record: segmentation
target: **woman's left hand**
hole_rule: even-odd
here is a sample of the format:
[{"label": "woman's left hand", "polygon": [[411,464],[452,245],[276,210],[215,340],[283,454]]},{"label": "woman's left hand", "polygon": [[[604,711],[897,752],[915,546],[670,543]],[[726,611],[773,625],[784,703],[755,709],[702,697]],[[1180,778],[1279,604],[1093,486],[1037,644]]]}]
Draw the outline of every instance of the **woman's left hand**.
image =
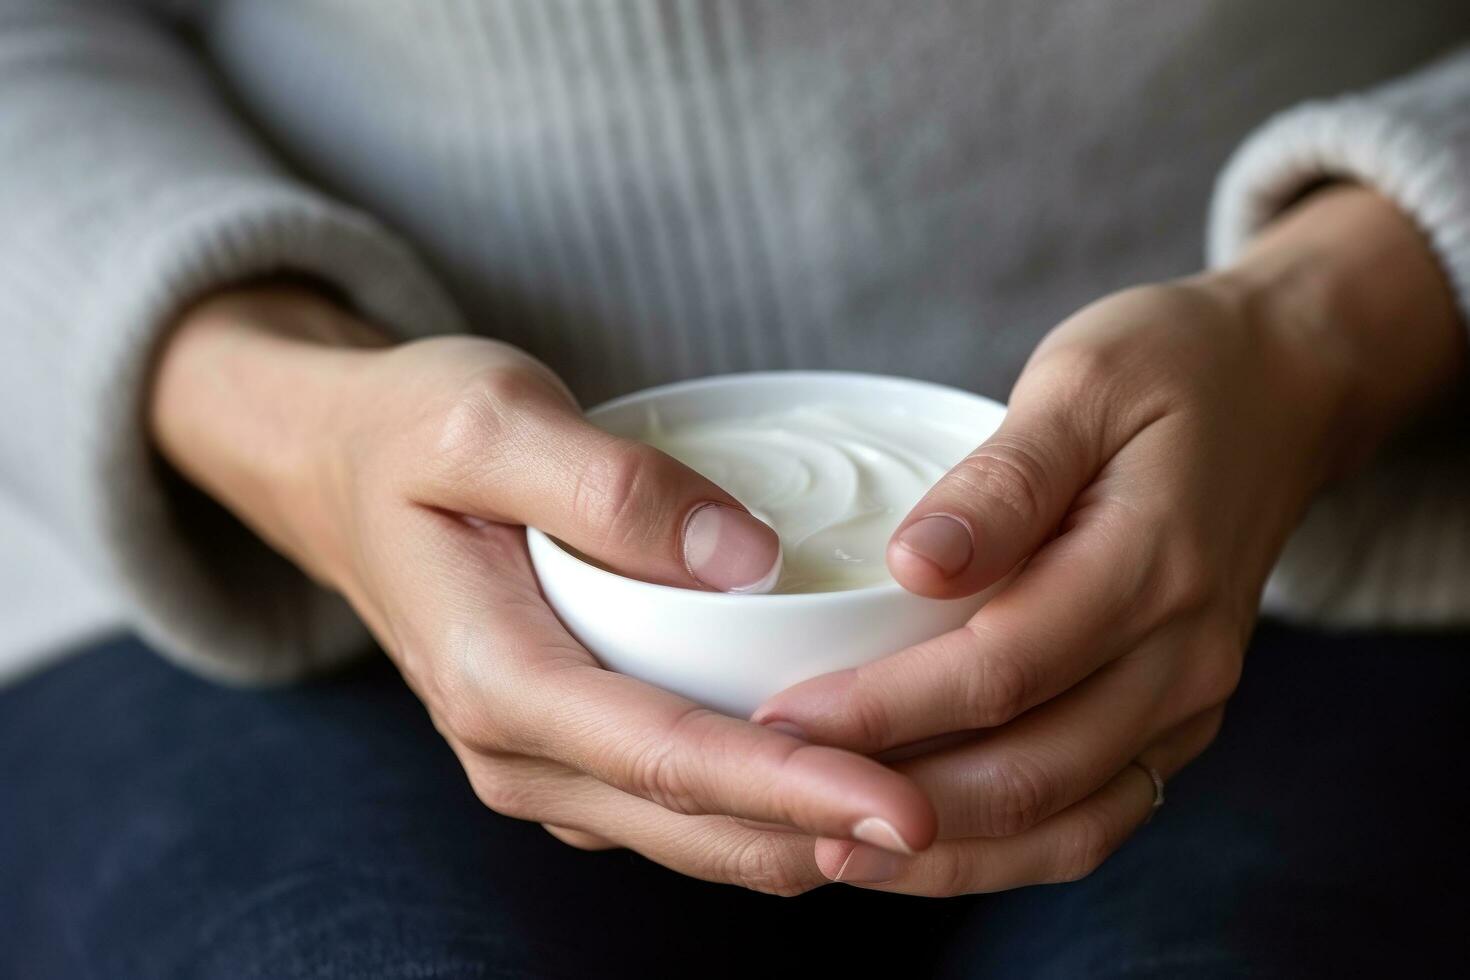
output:
[{"label": "woman's left hand", "polygon": [[1036,350],[1013,391],[1009,414],[999,430],[930,491],[895,532],[887,560],[896,578],[911,591],[940,598],[971,594],[1016,571],[1015,577],[965,627],[858,669],[823,676],[773,696],[753,720],[794,724],[812,741],[875,754],[953,732],[982,733],[894,764],[928,792],[940,816],[940,841],[911,859],[839,839],[817,842],[817,864],[833,879],[906,893],[949,895],[1078,878],[1089,873],[1151,815],[1155,800],[1154,770],[1166,780],[1210,745],[1236,686],[1264,581],[1303,510],[1323,483],[1361,461],[1391,431],[1452,383],[1458,372],[1462,343],[1449,290],[1416,230],[1389,203],[1361,188],[1323,190],[1274,226],[1235,269],[1216,275],[1129,290],[1089,306],[1053,331]]}]

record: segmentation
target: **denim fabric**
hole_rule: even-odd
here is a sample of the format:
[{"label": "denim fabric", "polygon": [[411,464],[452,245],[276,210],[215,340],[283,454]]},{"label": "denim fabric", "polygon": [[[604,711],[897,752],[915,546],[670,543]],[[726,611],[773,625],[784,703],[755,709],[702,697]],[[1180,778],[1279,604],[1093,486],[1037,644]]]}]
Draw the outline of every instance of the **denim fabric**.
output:
[{"label": "denim fabric", "polygon": [[0,693],[0,978],[53,978],[618,977],[781,975],[802,962],[823,975],[901,964],[898,976],[1030,978],[1444,976],[1467,957],[1470,795],[1462,762],[1470,731],[1470,636],[1316,635],[1270,625],[1261,628],[1220,741],[1170,786],[1168,806],[1100,871],[1080,883],[936,902],[834,886],[786,900],[681,878],[627,852],[578,853],[533,826],[499,817],[480,806],[418,704],[382,659],[318,683],[266,693],[213,687],[171,667],[130,638],[106,643]]}]

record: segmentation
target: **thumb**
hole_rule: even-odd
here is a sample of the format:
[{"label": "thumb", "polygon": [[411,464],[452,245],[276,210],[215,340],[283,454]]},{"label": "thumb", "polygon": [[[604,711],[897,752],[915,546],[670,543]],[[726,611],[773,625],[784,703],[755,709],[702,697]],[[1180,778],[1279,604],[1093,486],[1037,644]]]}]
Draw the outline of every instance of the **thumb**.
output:
[{"label": "thumb", "polygon": [[458,408],[448,428],[454,435],[438,478],[425,491],[429,504],[487,520],[534,526],[619,573],[660,584],[725,592],[764,592],[773,587],[781,569],[780,543],[774,530],[753,516],[727,492],[693,470],[652,446],[606,433],[586,420],[561,387],[536,374],[525,374],[473,393],[475,404]]},{"label": "thumb", "polygon": [[1000,580],[1052,536],[1073,501],[1099,465],[1095,440],[1088,439],[1056,410],[1014,406],[996,433],[941,479],[910,512],[890,539],[887,555],[888,568],[899,583],[912,592],[937,598],[954,598],[972,594]]}]

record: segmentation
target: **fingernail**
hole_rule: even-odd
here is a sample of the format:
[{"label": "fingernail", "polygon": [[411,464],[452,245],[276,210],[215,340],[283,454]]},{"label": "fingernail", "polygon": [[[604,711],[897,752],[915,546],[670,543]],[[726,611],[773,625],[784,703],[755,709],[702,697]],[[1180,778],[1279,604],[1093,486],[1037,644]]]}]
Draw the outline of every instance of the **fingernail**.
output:
[{"label": "fingernail", "polygon": [[882,818],[868,817],[858,822],[854,827],[852,833],[853,838],[882,849],[911,857],[915,853],[892,824]]},{"label": "fingernail", "polygon": [[809,741],[808,737],[802,728],[795,723],[783,720],[775,720],[760,723],[765,727],[787,734],[803,741]]},{"label": "fingernail", "polygon": [[973,543],[968,525],[948,514],[935,514],[923,518],[903,530],[896,538],[896,543],[938,567],[945,577],[951,577],[967,567],[973,555]]},{"label": "fingernail", "polygon": [[781,552],[779,539],[771,527],[740,509],[715,503],[706,503],[695,508],[686,520],[683,536],[683,554],[688,571],[700,583],[714,590],[730,593],[765,593],[774,587],[781,571]]},{"label": "fingernail", "polygon": [[818,729],[822,727],[822,719],[842,719],[851,711],[852,690],[857,682],[857,670],[848,668],[802,682],[780,693],[758,708],[749,718],[753,723],[771,726],[778,721],[783,725],[790,725],[802,732],[798,737],[808,741],[812,739],[793,718],[805,718],[816,721]]},{"label": "fingernail", "polygon": [[861,884],[876,884],[889,881],[898,876],[904,865],[904,859],[886,851],[860,844],[855,847],[841,866],[833,880],[837,882]]}]

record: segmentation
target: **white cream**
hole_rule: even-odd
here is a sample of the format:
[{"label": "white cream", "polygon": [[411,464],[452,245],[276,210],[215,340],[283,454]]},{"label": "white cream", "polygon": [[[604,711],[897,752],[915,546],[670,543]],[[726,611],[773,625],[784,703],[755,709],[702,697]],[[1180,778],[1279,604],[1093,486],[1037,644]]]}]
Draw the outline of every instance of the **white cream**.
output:
[{"label": "white cream", "polygon": [[806,593],[847,590],[891,580],[885,564],[886,543],[899,522],[937,480],[975,446],[975,436],[959,427],[916,416],[899,408],[815,404],[741,417],[670,427],[651,414],[642,438],[714,481],[779,533],[785,562],[773,592]]}]

